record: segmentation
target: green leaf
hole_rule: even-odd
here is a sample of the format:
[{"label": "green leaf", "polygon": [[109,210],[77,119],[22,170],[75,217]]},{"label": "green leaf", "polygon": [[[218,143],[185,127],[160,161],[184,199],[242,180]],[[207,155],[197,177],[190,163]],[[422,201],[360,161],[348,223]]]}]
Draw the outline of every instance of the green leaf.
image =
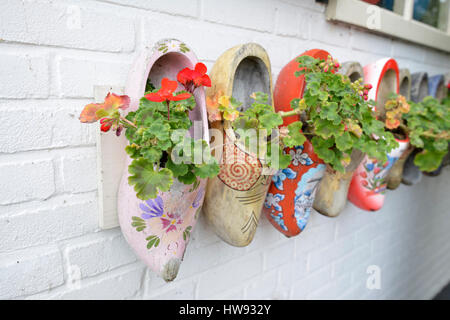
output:
[{"label": "green leaf", "polygon": [[344,132],[343,134],[338,136],[335,138],[336,144],[336,146],[339,150],[344,151],[351,149],[353,145],[353,140],[349,132]]},{"label": "green leaf", "polygon": [[437,139],[433,142],[433,146],[437,151],[446,152],[448,148],[448,141],[444,139]]},{"label": "green leaf", "polygon": [[289,132],[288,134],[289,136],[283,139],[283,143],[288,147],[294,147],[303,145],[306,140],[306,138],[301,132],[302,127],[302,123],[300,122],[295,122],[288,125]]},{"label": "green leaf", "polygon": [[441,163],[443,158],[447,152],[436,152],[428,150],[423,150],[423,151],[417,154],[416,155],[414,159],[414,164],[418,166],[421,171],[430,172],[435,170],[438,169]]},{"label": "green leaf", "polygon": [[149,130],[154,136],[160,140],[168,140],[170,137],[170,125],[161,121],[157,121],[159,122],[154,122],[150,125]]},{"label": "green leaf", "polygon": [[215,162],[210,164],[206,164],[196,165],[193,171],[195,175],[201,178],[206,178],[213,177],[217,176],[220,170],[220,169],[219,165]]},{"label": "green leaf", "polygon": [[196,180],[197,179],[195,175],[192,171],[188,171],[185,175],[177,177],[178,180],[183,183],[187,185],[193,184]]},{"label": "green leaf", "polygon": [[188,171],[188,165],[183,163],[177,164],[176,164],[173,162],[171,157],[169,156],[165,166],[168,169],[172,171],[174,177],[177,177],[185,175]]},{"label": "green leaf", "polygon": [[331,163],[334,159],[335,158],[335,154],[330,148],[334,145],[334,141],[332,139],[326,140],[323,139],[317,136],[314,136],[311,141],[314,149],[314,151],[323,161],[327,163]]},{"label": "green leaf", "polygon": [[315,133],[325,139],[327,139],[333,136],[337,136],[343,133],[344,131],[344,125],[340,123],[338,124],[337,125],[330,121],[328,120],[320,119],[316,121],[315,126]]},{"label": "green leaf", "polygon": [[141,152],[142,157],[143,157],[147,160],[152,163],[158,162],[161,159],[162,155],[162,151],[152,147],[147,147],[149,148],[145,148],[143,152]]},{"label": "green leaf", "polygon": [[146,200],[156,198],[158,191],[162,191],[163,192],[168,191],[173,183],[173,176],[171,171],[165,168],[158,171],[153,170],[153,163],[144,158],[140,158],[132,161],[128,169],[130,174],[128,178],[128,183],[133,186],[138,198],[142,200]]},{"label": "green leaf", "polygon": [[283,123],[283,120],[281,116],[277,113],[269,113],[262,115],[259,119],[260,123],[263,129],[264,128],[268,130],[268,131],[274,128],[276,128]]},{"label": "green leaf", "polygon": [[326,119],[332,121],[334,125],[337,125],[341,123],[342,119],[342,118],[338,113],[338,107],[337,103],[333,102],[331,103],[322,105],[320,114],[320,118],[322,119]]},{"label": "green leaf", "polygon": [[127,153],[131,158],[135,159],[139,157],[140,155],[139,147],[136,145],[129,145],[125,147],[126,154]]}]

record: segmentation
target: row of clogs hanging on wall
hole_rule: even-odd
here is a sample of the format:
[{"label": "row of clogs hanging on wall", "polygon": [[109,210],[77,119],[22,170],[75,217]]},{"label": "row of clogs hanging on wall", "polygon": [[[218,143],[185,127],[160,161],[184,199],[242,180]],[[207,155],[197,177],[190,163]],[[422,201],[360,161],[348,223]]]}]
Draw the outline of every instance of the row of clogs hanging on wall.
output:
[{"label": "row of clogs hanging on wall", "polygon": [[[211,141],[211,148],[223,158],[231,155],[245,159],[244,163],[223,163],[217,178],[201,181],[199,187],[195,189],[175,181],[170,191],[159,193],[157,198],[144,201],[139,200],[127,182],[129,165],[132,160],[128,157],[118,193],[118,209],[120,226],[127,241],[139,257],[154,271],[168,282],[176,277],[188,242],[201,208],[208,224],[221,239],[233,246],[242,247],[248,245],[253,239],[261,214],[265,215],[275,228],[288,237],[297,235],[306,227],[312,208],[329,217],[336,217],[344,208],[348,199],[360,208],[373,211],[382,208],[386,186],[395,189],[403,178],[405,183],[415,183],[414,166],[406,166],[402,175],[402,165],[394,166],[402,161],[408,164],[410,151],[408,140],[399,141],[400,146],[389,154],[389,163],[381,165],[359,152],[354,152],[344,174],[328,172],[322,160],[317,157],[307,140],[303,146],[284,150],[294,159],[288,168],[274,172],[269,169],[265,160],[250,152],[238,142],[231,129],[231,123],[225,120],[213,127],[223,133],[223,146]],[[251,105],[250,96],[253,92],[260,91],[267,93],[276,111],[286,111],[292,98],[301,98],[305,87],[304,77],[295,77],[294,72],[298,70],[298,64],[294,59],[281,70],[273,91],[270,59],[263,47],[253,42],[231,48],[223,53],[216,61],[210,73],[212,86],[206,90],[197,90],[195,96],[197,107],[189,113],[191,120],[201,120],[203,125],[203,139],[209,142],[208,123],[205,98],[215,101],[220,95],[232,96],[242,102],[244,109]],[[395,59],[386,58],[363,67],[357,62],[345,62],[340,71],[349,76],[352,81],[362,78],[373,86],[369,98],[376,100],[376,108],[382,108],[390,92],[401,93],[416,102],[429,94],[440,95],[443,77],[430,78],[424,73],[410,75],[408,69],[399,70]],[[159,42],[152,48],[146,50],[135,62],[130,73],[125,92],[131,99],[130,111],[136,110],[143,95],[148,78],[158,87],[163,77],[175,78],[178,71],[185,67],[193,68],[198,61],[191,49],[178,40],[168,39]],[[326,59],[329,53],[323,50],[314,49],[302,53],[317,58]],[[283,126],[297,120],[296,115],[284,119]],[[146,226],[144,231],[138,229],[144,222]],[[373,184],[374,179],[383,183]],[[391,174],[385,179],[392,167]]]}]

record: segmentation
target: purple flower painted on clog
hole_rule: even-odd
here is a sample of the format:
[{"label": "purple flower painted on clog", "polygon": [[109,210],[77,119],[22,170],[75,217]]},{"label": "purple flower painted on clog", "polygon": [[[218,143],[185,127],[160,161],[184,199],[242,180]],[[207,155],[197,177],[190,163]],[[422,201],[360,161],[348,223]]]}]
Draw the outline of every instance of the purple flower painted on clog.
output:
[{"label": "purple flower painted on clog", "polygon": [[291,169],[289,168],[284,168],[286,169],[278,170],[276,174],[272,176],[272,180],[276,188],[280,190],[283,190],[283,182],[286,178],[291,179],[295,179],[297,175],[297,173]]},{"label": "purple flower painted on clog", "polygon": [[205,191],[204,188],[201,188],[197,193],[197,194],[192,204],[193,209],[194,208],[198,208],[201,204]]},{"label": "purple flower painted on clog", "polygon": [[145,203],[141,203],[140,202],[139,207],[144,211],[141,216],[144,219],[148,219],[162,216],[164,212],[163,200],[160,196],[156,197],[158,198],[146,200]]}]

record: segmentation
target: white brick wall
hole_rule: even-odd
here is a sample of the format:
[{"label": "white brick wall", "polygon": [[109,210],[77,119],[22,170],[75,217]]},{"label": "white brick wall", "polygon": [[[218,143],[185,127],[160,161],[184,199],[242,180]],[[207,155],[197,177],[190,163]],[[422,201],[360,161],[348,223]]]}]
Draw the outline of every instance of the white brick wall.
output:
[{"label": "white brick wall", "polygon": [[[142,0],[6,0],[0,4],[0,178],[0,299],[80,299],[84,298],[123,299],[218,299],[375,298],[430,298],[450,280],[450,230],[449,167],[437,178],[424,178],[419,185],[388,192],[385,207],[377,213],[363,212],[350,204],[338,218],[332,219],[313,213],[305,232],[296,238],[288,239],[278,233],[263,217],[253,242],[247,248],[234,248],[220,241],[201,218],[194,232],[178,277],[174,283],[166,284],[137,260],[118,229],[103,231],[98,229],[95,148],[96,138],[94,126],[80,125],[77,119],[82,107],[93,99],[93,85],[124,85],[131,64],[141,48],[162,38],[175,37],[183,40],[193,48],[200,59],[210,67],[222,52],[234,45],[251,41],[263,44],[270,56],[275,80],[280,69],[299,53],[312,48],[326,49],[341,61],[356,59],[364,65],[388,54],[396,58],[400,66],[410,68],[411,72],[427,70],[431,75],[450,69],[450,55],[424,47],[372,34],[359,29],[325,22],[324,6],[311,0],[255,0],[241,1],[199,0],[146,1]],[[366,285],[368,265],[381,267],[382,290],[367,290]]]}]

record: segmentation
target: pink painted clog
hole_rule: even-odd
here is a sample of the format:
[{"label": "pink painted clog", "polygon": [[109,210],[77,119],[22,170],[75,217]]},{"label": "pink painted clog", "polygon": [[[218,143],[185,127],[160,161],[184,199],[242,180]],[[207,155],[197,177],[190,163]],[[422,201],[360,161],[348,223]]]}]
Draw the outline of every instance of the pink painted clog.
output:
[{"label": "pink painted clog", "polygon": [[[204,199],[206,179],[199,179],[197,183],[186,185],[175,179],[169,192],[159,192],[157,198],[144,201],[137,198],[134,189],[128,183],[128,167],[133,159],[127,156],[126,164],[124,170],[118,193],[118,205],[119,223],[126,240],[137,255],[141,259],[155,272],[168,282],[176,277],[192,231],[195,225]],[[182,42],[172,39],[166,39],[158,42],[155,46],[144,51],[136,60],[131,70],[125,92],[129,96],[131,101],[129,111],[134,111],[138,109],[139,101],[144,94],[148,78],[154,86],[159,87],[163,77],[175,80],[179,71],[186,67],[193,69],[197,61],[196,55]],[[196,137],[209,141],[205,96],[203,88],[198,88],[194,94],[197,105],[189,114],[191,121],[200,123],[201,130],[195,131]],[[190,135],[193,136],[194,124],[191,128]],[[183,89],[179,85],[178,90]]]},{"label": "pink painted clog", "polygon": [[[387,155],[388,161],[384,163],[379,162],[366,156],[355,172],[349,187],[348,198],[352,203],[363,210],[372,211],[379,210],[383,205],[385,196],[386,184],[385,178],[394,164],[409,147],[409,139],[397,140],[400,146],[393,150]],[[384,106],[391,92],[399,93],[399,71],[397,63],[393,58],[385,58],[377,61],[364,67],[364,75],[365,83],[372,85],[373,89],[369,91],[368,98],[376,101],[375,109],[384,114]]]}]

